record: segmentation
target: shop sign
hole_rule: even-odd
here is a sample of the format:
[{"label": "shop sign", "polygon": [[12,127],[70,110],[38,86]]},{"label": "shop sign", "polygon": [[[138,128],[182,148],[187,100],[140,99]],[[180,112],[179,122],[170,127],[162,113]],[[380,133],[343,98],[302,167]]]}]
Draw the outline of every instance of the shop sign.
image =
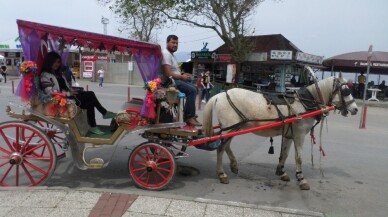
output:
[{"label": "shop sign", "polygon": [[97,60],[101,60],[108,61],[108,57],[106,56],[97,56]]},{"label": "shop sign", "polygon": [[96,61],[96,56],[92,55],[90,56],[82,56],[81,60],[82,59],[84,61]]},{"label": "shop sign", "polygon": [[11,47],[7,44],[0,44],[0,49],[8,49]]},{"label": "shop sign", "polygon": [[247,61],[267,61],[267,52],[258,52],[254,53],[250,53],[248,56]]},{"label": "shop sign", "polygon": [[215,53],[213,52],[204,51],[200,51],[196,52],[194,51],[192,52],[191,53],[191,59],[194,60],[192,59],[208,60],[214,59],[214,57]]},{"label": "shop sign", "polygon": [[323,56],[319,56],[306,53],[301,52],[297,52],[296,56],[296,60],[303,62],[305,62],[315,64],[321,64],[323,60]]},{"label": "shop sign", "polygon": [[284,50],[271,50],[271,59],[284,60],[292,60],[292,51]]},{"label": "shop sign", "polygon": [[230,62],[232,61],[232,57],[231,54],[216,54],[214,59],[216,63],[217,62]]}]

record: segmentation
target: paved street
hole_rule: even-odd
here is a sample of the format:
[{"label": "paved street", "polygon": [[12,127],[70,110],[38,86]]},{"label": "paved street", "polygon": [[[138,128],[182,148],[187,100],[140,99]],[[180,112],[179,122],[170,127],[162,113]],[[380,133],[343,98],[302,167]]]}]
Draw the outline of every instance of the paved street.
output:
[{"label": "paved street", "polygon": [[[82,171],[75,168],[70,157],[60,160],[55,173],[47,185],[53,187],[63,186],[74,190],[85,189],[109,190],[140,195],[150,195],[163,198],[178,198],[182,197],[203,198],[212,200],[240,202],[257,206],[276,207],[322,212],[327,216],[338,217],[386,216],[388,212],[388,185],[386,181],[388,177],[386,171],[388,148],[387,144],[388,118],[388,108],[369,107],[368,110],[366,129],[359,129],[360,114],[346,118],[332,112],[324,126],[323,139],[323,147],[327,156],[319,160],[318,146],[314,144],[313,151],[315,167],[311,166],[311,151],[310,138],[306,136],[303,160],[303,172],[311,187],[311,191],[300,191],[296,183],[294,165],[294,153],[292,149],[285,168],[291,178],[291,182],[285,183],[278,180],[275,171],[281,142],[280,138],[275,138],[275,155],[268,155],[269,139],[252,135],[246,135],[235,138],[231,144],[239,164],[239,172],[237,176],[229,172],[228,160],[224,160],[225,168],[230,177],[230,185],[219,184],[215,171],[216,153],[189,148],[190,158],[179,159],[177,163],[179,168],[175,178],[167,190],[159,192],[150,192],[137,189],[130,179],[127,170],[128,157],[131,149],[145,140],[137,135],[129,135],[121,141],[108,167],[101,170],[92,170]],[[127,85],[105,84],[104,88],[98,88],[97,83],[81,82],[82,86],[89,85],[89,90],[94,90],[101,101],[109,110],[118,111],[127,99]],[[10,82],[6,84],[0,82],[0,105],[4,108],[9,100],[19,100],[11,95],[11,86]],[[116,146],[103,148],[96,151],[102,155],[105,160],[109,159]],[[141,87],[131,87],[131,93],[133,97],[143,97],[144,93]],[[103,120],[97,112],[97,123],[109,124],[108,120]],[[10,120],[1,108],[0,117],[2,121]],[[319,126],[316,130],[317,141],[319,141]],[[179,169],[191,172],[191,174],[179,172]],[[323,170],[324,177],[320,172],[320,165]]]}]

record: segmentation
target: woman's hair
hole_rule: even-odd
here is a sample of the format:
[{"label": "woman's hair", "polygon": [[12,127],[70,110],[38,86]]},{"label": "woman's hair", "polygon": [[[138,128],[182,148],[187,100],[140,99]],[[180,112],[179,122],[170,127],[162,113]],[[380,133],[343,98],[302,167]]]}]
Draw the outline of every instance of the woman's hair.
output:
[{"label": "woman's hair", "polygon": [[[46,56],[43,62],[41,73],[43,72],[47,72],[52,73],[52,69],[53,64],[59,59],[60,60],[61,60],[61,56],[57,53],[53,51],[50,51]],[[61,67],[59,67],[57,71],[53,73],[56,74],[58,73]]]}]

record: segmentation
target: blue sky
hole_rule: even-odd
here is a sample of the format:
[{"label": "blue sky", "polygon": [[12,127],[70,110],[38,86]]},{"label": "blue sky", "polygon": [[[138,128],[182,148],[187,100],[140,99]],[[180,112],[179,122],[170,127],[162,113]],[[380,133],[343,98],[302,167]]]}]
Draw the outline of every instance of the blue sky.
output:
[{"label": "blue sky", "polygon": [[[327,58],[338,54],[355,51],[367,50],[370,44],[374,45],[374,50],[388,51],[388,0],[284,0],[280,4],[268,0],[257,8],[255,15],[249,21],[251,28],[255,30],[255,35],[276,34],[282,34],[291,41],[304,52],[323,56]],[[98,4],[96,0],[68,0],[64,1],[52,0],[22,0],[16,1],[0,0],[0,42],[17,37],[16,19],[20,19],[93,32],[102,33],[103,29],[100,18],[104,16],[110,19],[108,27],[108,34],[126,38],[126,35],[117,31],[120,25],[115,16],[108,9]],[[157,38],[160,44],[164,46],[166,36],[171,33],[177,34],[180,38],[179,52],[188,52],[201,49],[203,42],[209,42],[208,48],[212,50],[223,44],[216,34],[208,30],[179,25],[171,28],[166,28],[157,34]]]}]

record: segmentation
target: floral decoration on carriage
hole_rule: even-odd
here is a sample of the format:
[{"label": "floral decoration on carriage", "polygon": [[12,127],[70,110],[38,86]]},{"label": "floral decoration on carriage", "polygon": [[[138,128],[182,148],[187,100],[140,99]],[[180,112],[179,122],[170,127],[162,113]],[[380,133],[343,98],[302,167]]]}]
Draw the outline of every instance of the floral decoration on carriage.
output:
[{"label": "floral decoration on carriage", "polygon": [[145,102],[147,113],[147,117],[153,119],[156,117],[155,109],[156,107],[155,98],[154,94],[156,91],[161,85],[161,79],[159,78],[157,78],[146,82],[144,88],[147,92]]},{"label": "floral decoration on carriage", "polygon": [[23,102],[28,102],[35,94],[35,85],[33,81],[37,68],[36,64],[32,61],[25,61],[20,65],[19,70],[22,75],[22,78],[17,88],[16,93],[17,96],[20,96]]}]

